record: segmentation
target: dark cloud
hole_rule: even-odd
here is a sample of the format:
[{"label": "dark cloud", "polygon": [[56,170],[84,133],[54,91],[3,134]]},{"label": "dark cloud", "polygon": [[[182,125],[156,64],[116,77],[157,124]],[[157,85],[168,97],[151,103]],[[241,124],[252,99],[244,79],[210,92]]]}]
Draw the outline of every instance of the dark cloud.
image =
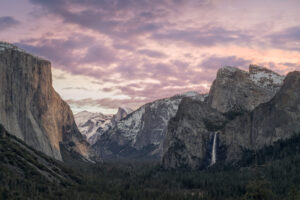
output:
[{"label": "dark cloud", "polygon": [[[43,1],[35,0],[31,0],[32,3],[40,5],[52,14],[59,16],[66,22],[75,24],[107,34],[111,36],[123,38],[126,37],[132,37],[142,33],[155,31],[161,28],[165,25],[155,19],[166,16],[168,12],[166,8],[170,8],[175,5],[174,2],[167,0],[159,1],[161,0],[109,0],[111,1],[103,0],[93,0],[89,1],[73,0],[57,0],[53,1],[47,0]],[[79,7],[83,10],[75,12],[71,10],[74,7]]]},{"label": "dark cloud", "polygon": [[220,67],[229,66],[238,67],[242,67],[242,68],[249,65],[251,62],[251,60],[248,60],[234,56],[230,56],[226,57],[217,56],[213,55],[204,59],[199,65],[202,69],[209,69],[216,70],[220,68]]},{"label": "dark cloud", "polygon": [[166,57],[166,54],[162,52],[148,49],[142,49],[138,51],[138,53],[149,56],[149,57],[160,58]]},{"label": "dark cloud", "polygon": [[288,62],[284,63],[279,63],[285,66],[286,66],[293,68],[297,68],[295,69],[300,70],[300,63],[293,63]]},{"label": "dark cloud", "polygon": [[228,30],[222,27],[218,27],[207,25],[202,27],[196,28],[191,28],[182,30],[178,29],[167,29],[163,31],[154,33],[150,38],[157,40],[165,40],[175,42],[185,42],[193,45],[200,46],[211,46],[229,43],[235,42],[241,44],[246,44],[251,41],[252,37],[249,33],[243,33],[242,31],[234,30]]},{"label": "dark cloud", "polygon": [[179,70],[183,71],[189,67],[190,65],[190,63],[181,61],[179,60],[172,60],[171,62],[173,66],[174,64],[174,68],[175,67]]},{"label": "dark cloud", "polygon": [[[76,50],[86,48],[93,45],[95,41],[94,38],[88,36],[82,35],[73,35],[68,38],[64,39],[47,39],[47,37],[27,39],[21,41],[15,45],[17,45],[32,53],[46,58],[52,61],[54,61],[58,64],[63,65],[67,69],[74,63],[78,61],[79,57],[73,55],[73,51]],[[38,43],[33,45],[32,43]]]},{"label": "dark cloud", "polygon": [[[38,0],[30,0],[31,3],[42,6],[47,11],[52,14],[61,18],[64,22],[79,25],[82,27],[90,29],[107,35],[115,40],[121,39],[122,40],[137,40],[139,36],[146,34],[153,34],[158,31],[165,29],[167,27],[172,25],[168,17],[175,14],[179,14],[179,12],[185,5],[206,6],[211,4],[211,0],[197,0],[197,3],[193,0],[184,1],[180,0],[88,0],[84,1],[80,0],[46,0],[42,1]],[[81,8],[78,10],[74,9],[72,8]]]},{"label": "dark cloud", "polygon": [[123,42],[119,40],[120,41],[114,41],[113,46],[115,49],[125,50],[130,51],[134,51],[136,48],[136,44],[131,43],[124,41],[126,42]]},{"label": "dark cloud", "polygon": [[115,55],[115,53],[112,49],[108,47],[103,45],[97,44],[97,45],[90,47],[87,52],[84,58],[80,59],[80,63],[84,63],[109,64],[113,62],[117,61],[117,59]]},{"label": "dark cloud", "polygon": [[[66,39],[52,39],[40,38],[23,40],[16,44],[29,52],[53,61],[55,65],[55,67],[74,74],[88,75],[89,76],[98,78],[104,76],[107,65],[118,60],[115,55],[118,54],[112,49],[100,43],[95,44],[95,39],[89,36],[81,35],[74,35]],[[92,63],[99,67],[96,69],[92,68],[80,67],[80,65]],[[75,51],[80,51],[86,49],[88,50],[86,52],[79,55]],[[106,67],[101,68],[102,64]],[[31,43],[35,43],[34,45]]]},{"label": "dark cloud", "polygon": [[282,74],[282,75],[292,71],[296,71],[294,70],[300,71],[300,63],[295,63],[287,62],[281,63],[269,62],[265,62],[263,63],[259,63],[259,65],[264,66],[271,69],[272,70],[280,74]]},{"label": "dark cloud", "polygon": [[2,31],[6,29],[17,25],[21,23],[20,22],[14,18],[10,16],[2,16],[4,17],[0,17],[0,31]]},{"label": "dark cloud", "polygon": [[290,27],[283,30],[279,32],[273,33],[267,36],[267,38],[270,42],[272,46],[273,47],[283,49],[291,50],[300,51],[300,26],[296,26],[294,27]]},{"label": "dark cloud", "polygon": [[[165,98],[190,91],[207,92],[205,89],[199,86],[180,88],[181,89],[175,88],[162,88],[158,91],[157,85],[152,85],[151,87],[149,84],[147,89],[138,91],[133,89],[135,86],[129,86],[119,87],[123,94],[132,94],[133,97],[126,99],[102,98],[104,99],[89,99],[91,98],[79,100],[70,99],[66,100],[70,105],[79,108],[83,108],[87,106],[104,108],[111,109],[115,109],[121,106],[125,106],[135,109],[145,104],[156,100]],[[137,97],[143,96],[143,98],[139,98]]]},{"label": "dark cloud", "polygon": [[[19,46],[31,52],[49,59],[55,61],[54,66],[68,72],[73,74],[84,75],[95,78],[98,80],[95,84],[111,83],[115,86],[108,88],[104,88],[100,91],[113,92],[118,95],[127,95],[131,100],[133,104],[140,104],[152,101],[158,98],[163,98],[188,91],[193,90],[204,92],[208,90],[201,85],[204,83],[209,84],[215,77],[216,72],[218,68],[224,65],[241,66],[248,64],[251,61],[240,58],[234,56],[226,57],[211,56],[204,59],[199,65],[181,61],[182,60],[173,60],[157,63],[150,60],[147,57],[157,57],[166,56],[160,52],[148,49],[139,50],[138,52],[142,54],[148,54],[143,60],[135,56],[121,59],[116,58],[117,51],[102,44],[95,44],[95,39],[84,35],[74,35],[66,39],[30,39],[22,41]],[[120,105],[131,102],[126,100],[119,101],[115,100],[109,103],[109,100],[104,100],[97,103],[103,107],[112,108],[108,106],[116,108]],[[85,53],[79,54],[75,52],[86,49]],[[114,67],[107,67],[111,62],[115,63]],[[154,82],[144,82],[145,79],[154,80]],[[132,80],[136,80],[137,83],[127,84]],[[63,88],[66,89],[85,89],[83,88],[75,88]],[[88,63],[93,63],[93,67],[89,67]],[[81,101],[87,103],[89,100]]]}]

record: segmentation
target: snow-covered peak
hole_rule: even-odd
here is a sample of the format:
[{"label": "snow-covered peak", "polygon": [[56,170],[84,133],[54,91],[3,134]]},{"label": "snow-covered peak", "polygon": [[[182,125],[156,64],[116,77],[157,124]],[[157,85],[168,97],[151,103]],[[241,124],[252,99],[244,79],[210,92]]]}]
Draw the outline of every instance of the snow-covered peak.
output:
[{"label": "snow-covered peak", "polygon": [[[162,151],[162,142],[166,132],[169,120],[175,116],[179,105],[183,98],[186,97],[203,101],[206,95],[193,91],[182,94],[180,94],[167,98],[161,99],[145,104],[125,118],[115,123],[105,131],[98,130],[100,137],[97,138],[98,142],[94,143],[94,148],[103,150],[98,150],[105,153],[103,155],[110,157],[111,155],[119,156],[117,151],[113,153],[110,149],[116,147],[116,144],[127,148],[134,149],[145,156],[159,156]],[[120,156],[132,156],[135,151],[128,152],[126,155],[125,151],[120,153]],[[148,152],[144,149],[149,149],[150,152]]]},{"label": "snow-covered peak", "polygon": [[80,112],[74,115],[75,119],[77,125],[79,126],[86,122],[87,120],[94,119],[99,119],[104,120],[108,118],[111,118],[111,115],[105,115],[101,113],[96,113],[85,111],[81,111],[83,112]]},{"label": "snow-covered peak", "polygon": [[127,114],[127,115],[133,112],[134,110],[128,107],[119,107],[119,109],[124,110]]},{"label": "snow-covered peak", "polygon": [[257,85],[263,87],[278,87],[282,85],[284,78],[284,76],[282,76],[266,68],[255,65],[250,65],[249,67],[250,79]]},{"label": "snow-covered peak", "polygon": [[120,107],[119,106],[118,111],[114,116],[114,120],[117,121],[119,121],[126,117],[127,115],[133,112],[134,111],[130,108],[126,107]]},{"label": "snow-covered peak", "polygon": [[201,94],[195,91],[189,91],[187,92],[182,94],[176,95],[175,96],[183,97],[187,97],[191,98],[195,100],[204,101],[205,99],[208,95],[209,94]]},{"label": "snow-covered peak", "polygon": [[190,97],[194,97],[200,95],[198,92],[194,91],[189,91],[187,92],[182,94],[183,96]]},{"label": "snow-covered peak", "polygon": [[90,138],[96,133],[99,128],[104,128],[110,123],[113,116],[111,115],[105,115],[101,113],[94,113],[86,111],[82,111],[74,115],[76,124],[77,124],[78,128],[82,135],[86,136],[87,140],[91,143]]}]

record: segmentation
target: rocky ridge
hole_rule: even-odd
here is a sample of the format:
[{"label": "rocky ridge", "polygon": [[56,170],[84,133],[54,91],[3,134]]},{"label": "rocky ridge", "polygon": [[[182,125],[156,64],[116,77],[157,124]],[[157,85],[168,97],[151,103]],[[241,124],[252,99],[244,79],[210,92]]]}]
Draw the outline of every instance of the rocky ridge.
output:
[{"label": "rocky ridge", "polygon": [[91,145],[95,143],[103,132],[107,131],[110,127],[114,126],[116,123],[124,118],[133,111],[129,108],[124,108],[120,107],[115,115],[105,115],[101,113],[94,113],[86,111],[78,112],[80,113],[75,114],[75,120],[78,127],[81,133],[81,134],[85,136],[87,140]]}]

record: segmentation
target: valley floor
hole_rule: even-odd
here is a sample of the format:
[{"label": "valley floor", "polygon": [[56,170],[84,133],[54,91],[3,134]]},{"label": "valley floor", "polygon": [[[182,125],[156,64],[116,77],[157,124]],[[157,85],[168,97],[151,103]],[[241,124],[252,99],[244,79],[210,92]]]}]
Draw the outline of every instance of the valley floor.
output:
[{"label": "valley floor", "polygon": [[296,136],[286,141],[279,141],[274,146],[265,148],[257,152],[246,151],[243,160],[234,166],[226,166],[218,164],[206,170],[190,171],[185,169],[177,170],[164,170],[158,162],[150,161],[140,162],[136,161],[108,162],[93,165],[79,164],[74,164],[70,167],[46,157],[37,152],[32,153],[33,149],[26,149],[21,142],[12,136],[2,134],[0,141],[0,199],[62,199],[83,200],[106,199],[119,200],[129,199],[133,200],[154,199],[201,199],[205,200],[262,199],[279,200],[283,199],[292,200],[300,199],[300,145],[300,137]]}]

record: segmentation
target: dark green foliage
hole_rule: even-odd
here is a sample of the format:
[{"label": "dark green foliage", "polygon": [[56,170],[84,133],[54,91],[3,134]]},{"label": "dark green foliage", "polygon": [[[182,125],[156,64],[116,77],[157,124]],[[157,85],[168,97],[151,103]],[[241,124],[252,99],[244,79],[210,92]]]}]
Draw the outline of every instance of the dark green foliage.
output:
[{"label": "dark green foliage", "polygon": [[50,158],[29,148],[25,150],[14,136],[4,135],[0,125],[0,199],[48,199],[95,200],[100,199],[111,200],[119,200],[170,199],[174,200],[191,199],[214,200],[246,200],[250,199],[295,200],[300,200],[300,156],[298,152],[300,137],[296,136],[286,141],[278,141],[274,146],[265,148],[257,152],[245,151],[244,159],[236,166],[226,166],[219,164],[203,171],[177,170],[164,170],[157,161],[145,161],[141,162],[135,161],[123,161],[103,163],[94,165],[80,164],[72,164],[72,168]]},{"label": "dark green foliage", "polygon": [[252,181],[247,184],[246,189],[246,193],[242,199],[245,200],[270,200],[274,199],[274,195],[271,189],[270,184],[270,183],[264,180],[255,180],[257,181]]}]

